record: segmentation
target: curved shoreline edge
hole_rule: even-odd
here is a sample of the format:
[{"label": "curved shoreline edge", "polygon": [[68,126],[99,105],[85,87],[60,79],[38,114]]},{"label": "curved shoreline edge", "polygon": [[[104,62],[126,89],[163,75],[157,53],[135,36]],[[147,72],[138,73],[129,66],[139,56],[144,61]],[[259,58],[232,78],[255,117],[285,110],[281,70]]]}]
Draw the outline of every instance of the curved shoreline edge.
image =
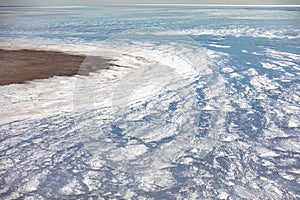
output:
[{"label": "curved shoreline edge", "polygon": [[[18,84],[37,79],[46,79],[55,76],[72,76],[78,74],[81,65],[84,61],[87,56],[83,55],[75,55],[57,51],[39,50],[32,50],[26,49],[12,50],[0,49],[0,85]],[[100,69],[106,69],[109,67],[109,63],[110,59],[98,57],[97,62],[97,66],[92,69],[86,73],[81,75],[88,75],[89,72],[96,71]]]}]

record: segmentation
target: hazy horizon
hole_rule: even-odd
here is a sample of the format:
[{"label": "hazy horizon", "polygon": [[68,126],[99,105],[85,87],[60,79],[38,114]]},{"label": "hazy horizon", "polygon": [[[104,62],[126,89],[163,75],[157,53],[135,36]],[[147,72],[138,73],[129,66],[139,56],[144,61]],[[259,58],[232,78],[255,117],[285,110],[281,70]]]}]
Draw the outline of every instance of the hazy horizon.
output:
[{"label": "hazy horizon", "polygon": [[84,0],[86,1],[78,0],[73,1],[69,0],[63,0],[61,1],[57,0],[38,2],[34,0],[12,0],[14,1],[8,0],[0,0],[0,6],[85,6],[92,5],[115,4],[193,4],[216,5],[300,5],[300,2],[296,0],[261,0],[263,1],[257,0],[250,0],[246,1],[236,0],[216,0],[210,1],[206,0],[202,1],[192,0],[185,1],[181,0],[172,0],[174,1],[166,0],[151,0],[153,1],[145,0],[126,0],[128,1],[114,0],[109,1],[107,0]]}]

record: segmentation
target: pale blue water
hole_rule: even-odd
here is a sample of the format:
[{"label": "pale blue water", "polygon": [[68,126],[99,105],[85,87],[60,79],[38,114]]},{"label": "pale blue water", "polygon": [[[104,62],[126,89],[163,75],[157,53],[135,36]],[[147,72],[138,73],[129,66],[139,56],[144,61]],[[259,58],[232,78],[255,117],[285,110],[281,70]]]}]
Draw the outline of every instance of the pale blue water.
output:
[{"label": "pale blue water", "polygon": [[117,50],[111,70],[102,71],[90,77],[56,78],[19,85],[1,86],[2,102],[0,132],[0,199],[7,199],[31,197],[35,199],[135,199],[143,198],[150,199],[300,199],[300,193],[300,147],[299,135],[300,117],[300,8],[234,8],[183,6],[100,6],[98,7],[60,8],[0,7],[0,43],[5,48],[34,48],[70,51],[79,53],[96,52],[100,54]]}]

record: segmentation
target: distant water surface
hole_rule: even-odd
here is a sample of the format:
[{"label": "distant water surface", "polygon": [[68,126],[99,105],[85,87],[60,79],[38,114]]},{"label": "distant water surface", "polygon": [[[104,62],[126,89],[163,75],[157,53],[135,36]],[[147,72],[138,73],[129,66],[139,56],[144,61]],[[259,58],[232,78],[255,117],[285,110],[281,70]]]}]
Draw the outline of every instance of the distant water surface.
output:
[{"label": "distant water surface", "polygon": [[56,50],[89,55],[82,65],[82,69],[96,61],[94,56],[105,56],[113,59],[110,70],[102,70],[89,76],[59,77],[0,87],[0,195],[1,199],[25,198],[44,199],[96,199],[100,197],[108,199],[288,199],[300,199],[300,144],[299,140],[300,112],[300,9],[296,7],[285,8],[172,6],[107,6],[85,7],[0,7],[0,47]]}]

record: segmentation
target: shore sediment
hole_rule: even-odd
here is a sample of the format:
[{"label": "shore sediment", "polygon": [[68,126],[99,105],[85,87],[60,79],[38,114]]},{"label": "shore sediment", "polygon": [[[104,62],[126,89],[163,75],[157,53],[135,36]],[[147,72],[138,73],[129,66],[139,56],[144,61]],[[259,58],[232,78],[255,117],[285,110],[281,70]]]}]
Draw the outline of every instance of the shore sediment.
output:
[{"label": "shore sediment", "polygon": [[[52,51],[30,50],[26,49],[18,50],[8,50],[0,49],[0,85],[6,85],[16,83],[22,83],[33,80],[38,79],[44,79],[55,76],[72,76],[78,74],[80,67],[85,60],[86,56],[82,55],[74,55],[68,54],[61,52]],[[108,68],[108,63],[110,60],[108,59],[97,57],[97,67],[90,70],[95,70]]]}]

